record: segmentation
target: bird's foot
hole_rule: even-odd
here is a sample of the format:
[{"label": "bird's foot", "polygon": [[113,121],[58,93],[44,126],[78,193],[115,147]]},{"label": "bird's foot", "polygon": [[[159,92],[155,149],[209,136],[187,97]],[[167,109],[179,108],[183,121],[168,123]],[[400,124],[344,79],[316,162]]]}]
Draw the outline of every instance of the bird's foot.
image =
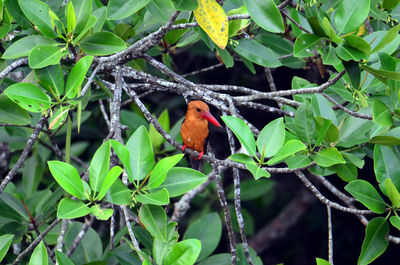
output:
[{"label": "bird's foot", "polygon": [[204,153],[204,151],[203,151],[199,153],[198,159],[199,161],[202,157]]},{"label": "bird's foot", "polygon": [[183,151],[186,149],[187,145],[183,145],[182,150]]}]

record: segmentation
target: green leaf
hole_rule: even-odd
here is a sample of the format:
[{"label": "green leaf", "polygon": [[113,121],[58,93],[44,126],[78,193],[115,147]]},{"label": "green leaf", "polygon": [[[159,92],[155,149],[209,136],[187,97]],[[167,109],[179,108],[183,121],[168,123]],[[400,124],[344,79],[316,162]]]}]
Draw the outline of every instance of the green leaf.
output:
[{"label": "green leaf", "polygon": [[194,188],[207,180],[207,176],[200,172],[189,168],[173,167],[175,168],[170,169],[165,180],[162,185],[160,185],[157,189],[167,188],[170,197],[175,197],[181,195]]},{"label": "green leaf", "polygon": [[369,264],[382,254],[386,249],[389,243],[388,239],[389,227],[388,223],[384,217],[376,217],[369,222],[366,228],[366,235],[362,247],[360,255],[357,264],[360,265]]},{"label": "green leaf", "polygon": [[51,118],[49,121],[49,128],[50,130],[54,130],[58,128],[59,126],[63,125],[66,119],[67,119],[68,113],[70,109],[70,106],[64,106],[60,105],[62,106],[57,107],[53,113]]},{"label": "green leaf", "polygon": [[393,41],[398,35],[398,33],[400,29],[400,24],[399,24],[389,29],[391,30],[388,30],[384,37],[382,39],[376,46],[372,51],[371,53],[377,52],[381,50],[387,45]]},{"label": "green leaf", "polygon": [[339,151],[338,151],[336,147],[329,147],[331,148],[326,148],[318,152],[315,157],[314,160],[319,166],[324,167],[329,167],[333,165],[340,164],[345,164],[346,162],[343,158]]},{"label": "green leaf", "polygon": [[259,65],[267,67],[274,68],[281,66],[283,64],[279,60],[277,55],[269,48],[265,46],[254,40],[245,39],[237,40],[238,44],[236,47],[232,47],[236,53],[250,61]]},{"label": "green leaf", "polygon": [[95,204],[90,209],[91,214],[92,214],[97,217],[95,218],[98,220],[107,220],[113,215],[114,211],[113,209],[107,208],[100,208],[99,205]]},{"label": "green leaf", "polygon": [[57,218],[64,219],[72,219],[81,217],[86,215],[90,213],[90,208],[84,203],[80,201],[69,199],[71,198],[63,198],[58,205],[57,216]]},{"label": "green leaf", "polygon": [[70,99],[75,98],[77,93],[78,89],[82,84],[86,74],[89,69],[94,58],[93,56],[86,56],[82,58],[72,67],[72,68],[69,75],[68,76],[65,88],[65,92],[66,96]]},{"label": "green leaf", "polygon": [[172,4],[171,0],[152,0],[146,7],[147,11],[158,21],[165,23],[167,22],[171,15],[174,10],[173,4]]},{"label": "green leaf", "polygon": [[384,183],[387,195],[392,203],[392,206],[398,208],[400,207],[400,194],[397,189],[393,183],[390,178],[387,178]]},{"label": "green leaf", "polygon": [[390,223],[395,227],[400,230],[400,217],[396,216],[391,216],[390,219]]},{"label": "green leaf", "polygon": [[148,204],[143,204],[140,209],[139,214],[139,219],[149,233],[154,237],[166,242],[167,240],[166,226],[167,218],[166,214],[163,208],[159,206]]},{"label": "green leaf", "polygon": [[294,122],[296,134],[302,141],[306,142],[310,146],[315,134],[316,127],[313,115],[313,112],[310,104],[306,101],[300,105],[295,114]]},{"label": "green leaf", "polygon": [[105,200],[114,204],[119,205],[128,205],[132,202],[131,195],[131,191],[124,185],[120,179],[117,179],[111,187],[107,193],[106,196]]},{"label": "green leaf", "polygon": [[169,198],[169,194],[166,188],[164,188],[158,191],[155,191],[141,195],[139,194],[135,196],[135,199],[139,202],[143,204],[163,205],[168,205],[170,202]]},{"label": "green leaf", "polygon": [[227,49],[223,49],[223,50],[218,47],[216,47],[216,49],[218,52],[218,54],[222,60],[226,68],[230,68],[234,66],[234,60],[230,53]]},{"label": "green leaf", "polygon": [[32,49],[29,54],[29,64],[30,68],[35,69],[37,69],[45,67],[50,65],[54,65],[59,63],[62,57],[68,54],[67,50],[63,47],[59,47],[51,45],[39,45],[32,48]]},{"label": "green leaf", "polygon": [[317,265],[329,265],[331,264],[327,261],[321,258],[316,258],[316,261]]},{"label": "green leaf", "polygon": [[385,70],[381,70],[375,69],[366,65],[361,65],[360,67],[365,70],[369,72],[378,78],[389,79],[400,81],[400,73],[398,72]]},{"label": "green leaf", "polygon": [[367,55],[369,55],[371,51],[371,48],[368,42],[362,38],[354,35],[343,36],[344,40],[344,43],[345,45],[353,48]]},{"label": "green leaf", "polygon": [[172,168],[183,158],[184,154],[178,154],[173,156],[172,156],[161,159],[156,165],[152,171],[148,183],[148,187],[152,189],[157,187],[163,183],[167,175],[168,171]]},{"label": "green leaf", "polygon": [[45,3],[41,1],[37,0],[19,0],[18,2],[23,12],[26,16],[40,31],[43,35],[49,38],[53,39],[57,37],[56,33],[51,22],[50,12],[52,12],[49,6]]},{"label": "green leaf", "polygon": [[48,263],[48,257],[46,248],[43,241],[39,241],[41,242],[37,245],[32,254],[29,261],[29,265],[38,265],[36,264],[47,265]]},{"label": "green leaf", "polygon": [[330,44],[329,45],[325,45],[318,50],[318,52],[320,55],[324,64],[327,65],[337,65],[341,63],[341,60],[337,57],[336,53],[336,49]]},{"label": "green leaf", "polygon": [[345,44],[342,44],[336,47],[336,55],[345,61],[349,61],[351,60],[355,61],[366,60],[368,59],[368,55],[365,53],[355,48]]},{"label": "green leaf", "polygon": [[314,56],[313,50],[314,50],[317,44],[321,41],[321,37],[311,34],[301,34],[296,40],[294,44],[294,46],[293,53],[295,57],[301,57],[299,58],[306,57],[310,57]]},{"label": "green leaf", "polygon": [[33,112],[42,112],[48,109],[51,103],[50,99],[47,95],[42,92],[40,88],[30,83],[17,83],[8,87],[3,93],[7,96],[21,107],[26,110]]},{"label": "green leaf", "polygon": [[40,85],[47,91],[52,94],[54,93],[57,97],[58,97],[63,94],[64,94],[64,76],[60,64],[56,64],[56,65],[47,66],[47,67],[39,69],[35,69],[34,71],[35,77]]},{"label": "green leaf", "polygon": [[235,153],[228,157],[229,159],[240,163],[247,164],[251,163],[255,164],[255,162],[252,157],[249,156],[245,154],[241,153]]},{"label": "green leaf", "polygon": [[57,249],[55,254],[56,256],[56,260],[59,265],[74,265],[74,263],[66,256],[67,255],[63,253],[58,251]]},{"label": "green leaf", "polygon": [[344,40],[339,37],[338,36],[332,27],[330,23],[330,22],[327,17],[323,17],[321,25],[327,34],[330,40],[336,43],[337,44],[341,44],[343,41]]},{"label": "green leaf", "polygon": [[276,164],[281,161],[291,156],[300,151],[306,150],[307,148],[302,142],[298,140],[293,139],[286,142],[276,155],[271,158],[267,163],[269,166]]},{"label": "green leaf", "polygon": [[107,32],[96,32],[83,39],[78,42],[83,51],[90,55],[103,56],[108,55],[119,52],[126,48],[125,42],[121,38],[111,32]]},{"label": "green leaf", "polygon": [[18,125],[23,125],[30,124],[31,120],[31,119],[28,113],[22,108],[11,100],[5,95],[0,95],[0,122]]},{"label": "green leaf", "polygon": [[[98,22],[96,17],[97,16],[92,15],[90,15],[88,20],[81,32],[73,39],[73,44],[75,44],[80,42],[82,38],[87,36],[88,31],[96,26],[98,26],[97,23]],[[93,29],[92,33],[93,32],[98,32]],[[100,24],[101,22],[101,21],[99,22]]]},{"label": "green leaf", "polygon": [[282,17],[280,12],[276,6],[273,0],[244,0],[244,3],[251,17],[256,23],[258,25],[267,31],[275,33],[283,33],[285,30]]},{"label": "green leaf", "polygon": [[132,178],[132,172],[129,155],[129,150],[124,145],[117,141],[112,139],[111,141],[110,139],[110,143],[113,149],[122,163],[125,169],[125,171],[130,179]]},{"label": "green leaf", "polygon": [[[262,178],[262,179],[255,180],[257,181],[251,179],[245,180],[240,182],[241,197],[242,201],[250,201],[267,195],[272,196],[274,192],[275,188],[275,183],[273,180],[269,179]],[[234,189],[233,185],[232,185],[229,192],[227,196],[228,199],[233,200],[234,198]]]},{"label": "green leaf", "polygon": [[[69,33],[73,33],[76,25],[76,19],[75,15],[74,8],[72,1],[68,4],[66,11],[67,9],[67,16],[66,14],[67,20],[67,32]],[[83,0],[82,2],[84,2]]]},{"label": "green leaf", "polygon": [[[248,264],[244,250],[243,245],[244,244],[238,244],[237,247],[237,254],[238,260],[237,265],[248,265]],[[258,257],[256,252],[250,247],[249,246],[250,257],[252,258],[254,265],[263,265],[263,264],[262,260]]]},{"label": "green leaf", "polygon": [[349,192],[356,199],[372,211],[376,213],[381,214],[385,212],[385,202],[373,186],[369,182],[362,180],[354,180],[345,186],[345,190]]},{"label": "green leaf", "polygon": [[93,157],[90,164],[89,171],[89,181],[91,189],[95,192],[99,192],[107,175],[108,175],[110,164],[110,142],[106,141],[98,148]]},{"label": "green leaf", "polygon": [[312,161],[311,161],[309,157],[304,154],[300,154],[302,153],[289,157],[285,160],[285,161],[290,169],[299,168],[305,167],[311,164]]},{"label": "green leaf", "polygon": [[386,126],[391,126],[393,125],[393,121],[392,114],[388,108],[383,102],[378,99],[375,99],[373,103],[373,114],[372,112],[373,120],[377,123]]},{"label": "green leaf", "polygon": [[197,257],[197,262],[202,260],[212,254],[219,244],[222,233],[222,224],[219,215],[215,212],[203,216],[190,225],[186,231],[183,237],[184,240],[192,238],[197,239],[201,241],[201,251],[198,258]]},{"label": "green leaf", "polygon": [[348,163],[344,164],[342,164],[334,165],[333,168],[338,176],[344,181],[346,182],[350,182],[357,179],[358,175],[358,172],[356,166],[352,164]]},{"label": "green leaf", "polygon": [[9,46],[1,57],[3,59],[14,59],[16,58],[28,56],[30,52],[34,47],[39,45],[44,46],[48,45],[47,46],[51,45],[55,46],[58,44],[55,40],[47,38],[43,36],[37,35],[32,35],[21,38]]},{"label": "green leaf", "polygon": [[236,136],[239,140],[241,144],[245,147],[248,153],[252,156],[256,156],[256,143],[254,139],[254,137],[251,131],[244,121],[238,118],[231,116],[222,116],[221,118],[225,123],[232,131]]},{"label": "green leaf", "polygon": [[67,163],[59,161],[48,161],[48,164],[50,171],[57,182],[62,188],[73,196],[79,198],[83,198],[84,192],[82,181],[75,167]]},{"label": "green leaf", "polygon": [[88,25],[91,18],[92,6],[92,0],[73,0],[74,7],[74,11],[76,18],[76,25],[74,29],[74,33],[80,33],[87,32],[87,23]]},{"label": "green leaf", "polygon": [[[349,147],[354,146],[358,144],[367,142],[369,139],[369,135],[366,134],[369,132],[374,122],[370,120],[360,119],[350,115],[346,117],[346,118],[341,129],[340,134],[340,138],[338,142],[338,146]],[[370,113],[367,109],[359,111],[359,113]]]},{"label": "green leaf", "polygon": [[114,166],[108,173],[105,178],[102,184],[99,192],[97,196],[96,197],[97,200],[101,200],[106,194],[107,192],[118,178],[123,171],[123,169],[118,166]]},{"label": "green leaf", "polygon": [[255,165],[253,164],[255,163],[248,163],[247,162],[246,167],[252,174],[255,180],[257,180],[263,177],[269,178],[271,176],[269,172],[259,166]]},{"label": "green leaf", "polygon": [[391,146],[398,145],[400,145],[400,138],[392,136],[384,135],[380,135],[382,136],[376,136],[371,139],[370,142],[375,144]]},{"label": "green leaf", "polygon": [[201,251],[202,246],[200,241],[196,239],[189,239],[182,241],[175,244],[167,254],[165,258],[164,265],[171,265],[178,264],[193,265],[198,257]]},{"label": "green leaf", "polygon": [[339,33],[340,34],[344,34],[352,32],[357,30],[360,25],[364,22],[368,15],[370,7],[370,0],[355,0],[353,1],[340,1],[337,10],[335,17],[335,26]]},{"label": "green leaf", "polygon": [[181,11],[190,11],[195,10],[198,6],[198,1],[196,0],[172,0],[172,4],[173,3],[176,10]]},{"label": "green leaf", "polygon": [[[162,143],[166,141],[165,140],[163,136],[159,133],[158,132],[153,125],[150,125],[149,128],[149,136],[153,146],[155,149],[159,149]],[[157,120],[158,120],[160,124],[164,129],[167,133],[169,133],[170,127],[170,123],[168,111],[166,108],[160,115]]]},{"label": "green leaf", "polygon": [[153,250],[153,255],[155,262],[159,265],[164,264],[164,260],[167,253],[178,240],[178,232],[176,231],[176,227],[177,223],[173,222],[171,222],[167,224],[167,242],[164,242],[159,239],[155,238],[154,240],[153,247],[148,248]]},{"label": "green leaf", "polygon": [[392,147],[386,146],[375,145],[374,150],[373,158],[374,164],[374,170],[377,181],[382,185],[386,178],[390,178],[398,190],[400,187],[400,167],[399,169],[400,160],[398,156],[395,152]]},{"label": "green leaf", "polygon": [[212,255],[201,262],[200,261],[199,265],[216,265],[214,264],[223,265],[231,265],[231,255],[227,253],[223,253],[221,254]]},{"label": "green leaf", "polygon": [[140,126],[131,136],[126,144],[126,146],[130,153],[130,163],[132,172],[131,174],[132,178],[129,180],[132,182],[135,180],[141,180],[145,178],[151,171],[154,165],[154,157],[153,150],[149,136],[147,131],[144,126]]},{"label": "green leaf", "polygon": [[96,19],[96,21],[94,25],[93,26],[93,32],[97,32],[101,31],[105,22],[107,9],[105,6],[103,6],[97,9],[93,12],[93,15]]},{"label": "green leaf", "polygon": [[280,150],[284,143],[285,137],[285,129],[284,125],[283,118],[279,118],[267,124],[261,131],[258,137],[256,142],[259,154],[264,154],[265,157],[271,157],[277,153]]},{"label": "green leaf", "polygon": [[319,116],[325,119],[330,120],[334,125],[338,125],[337,120],[335,112],[332,110],[330,102],[324,97],[317,93],[312,96],[311,100],[311,104],[314,115],[316,120],[317,120],[317,116]]},{"label": "green leaf", "polygon": [[361,71],[359,65],[359,63],[352,60],[348,61],[342,61],[342,63],[346,71],[346,72],[350,78],[351,83],[353,87],[355,90],[359,90],[360,86],[361,76]]},{"label": "green leaf", "polygon": [[130,1],[122,0],[110,0],[107,6],[107,19],[112,20],[121,20],[132,15],[147,5],[150,1],[151,0],[128,0]]},{"label": "green leaf", "polygon": [[12,234],[5,234],[0,236],[0,261],[2,260],[8,251],[8,250],[11,245],[12,241],[14,237],[14,235]]}]

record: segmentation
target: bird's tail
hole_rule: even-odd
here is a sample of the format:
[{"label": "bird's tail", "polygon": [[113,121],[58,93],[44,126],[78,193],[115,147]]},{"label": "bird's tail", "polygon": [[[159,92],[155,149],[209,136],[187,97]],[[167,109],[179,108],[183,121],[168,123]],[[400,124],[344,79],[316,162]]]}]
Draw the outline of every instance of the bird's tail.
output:
[{"label": "bird's tail", "polygon": [[194,157],[189,156],[189,161],[188,161],[193,169],[197,170],[201,172],[203,172],[204,165],[205,161],[202,159],[200,159],[200,160]]}]

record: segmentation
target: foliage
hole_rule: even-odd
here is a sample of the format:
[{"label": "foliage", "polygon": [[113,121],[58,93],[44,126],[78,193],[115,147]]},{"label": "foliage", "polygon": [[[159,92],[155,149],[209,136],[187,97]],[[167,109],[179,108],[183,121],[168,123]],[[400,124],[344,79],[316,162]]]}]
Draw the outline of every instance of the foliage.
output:
[{"label": "foliage", "polygon": [[[0,186],[0,261],[28,264],[87,264],[211,264],[262,264],[260,257],[247,243],[245,236],[254,233],[255,215],[240,207],[241,201],[253,202],[263,197],[266,208],[275,198],[276,174],[295,173],[320,201],[332,208],[356,215],[374,214],[366,226],[365,235],[358,257],[358,264],[369,264],[384,253],[391,239],[395,244],[400,240],[388,236],[391,229],[400,229],[400,148],[399,117],[400,113],[399,34],[400,5],[395,0],[357,0],[353,1],[307,0],[280,1],[276,0],[139,0],[131,1],[109,0],[5,0],[0,2],[1,69],[0,102],[0,139],[6,143],[12,158],[6,160],[6,172]],[[179,121],[175,119],[174,106],[182,105],[181,97],[201,99],[222,113],[221,118],[226,126],[228,141],[221,147],[232,152],[223,159],[210,150],[203,158],[209,164],[204,173],[191,169],[183,160]],[[180,52],[217,60],[221,63],[201,71],[212,71],[221,65],[235,70],[246,76],[265,70],[271,90],[275,90],[274,69],[299,69],[318,70],[321,77],[310,81],[295,75],[291,81],[291,89],[267,92],[237,85],[201,84],[201,78],[188,80],[176,64]],[[336,197],[330,202],[302,172],[315,175]],[[263,117],[260,128],[252,124],[255,115],[245,115],[244,107],[253,111],[272,112],[283,117]],[[193,212],[189,220],[182,221],[194,196],[205,189],[205,194],[196,196],[201,207]],[[220,177],[230,185],[232,174],[234,188],[228,193],[229,209]],[[166,103],[158,99],[159,93],[169,92],[179,95]],[[360,173],[368,162],[374,170],[375,178]],[[335,183],[346,183],[343,192],[327,180],[327,175]],[[221,238],[230,242],[230,249],[221,247]],[[235,232],[240,233],[242,244],[235,244]],[[229,237],[221,237],[223,220]],[[28,250],[16,254],[11,245]],[[316,258],[317,264],[330,264],[328,260]],[[198,156],[194,150],[184,150],[188,156]],[[140,99],[146,96],[153,98],[145,105]],[[219,202],[222,207],[217,213],[213,206]],[[104,107],[104,101],[110,104],[109,113]],[[357,208],[352,204],[355,200],[361,203]],[[175,204],[173,213],[167,210]],[[242,147],[237,151],[235,141]],[[276,106],[266,101],[276,101]]]}]

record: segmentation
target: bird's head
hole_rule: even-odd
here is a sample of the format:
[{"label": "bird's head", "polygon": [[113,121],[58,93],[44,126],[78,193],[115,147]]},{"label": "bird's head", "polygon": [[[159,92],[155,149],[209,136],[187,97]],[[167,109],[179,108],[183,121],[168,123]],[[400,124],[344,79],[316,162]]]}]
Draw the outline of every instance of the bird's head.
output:
[{"label": "bird's head", "polygon": [[210,113],[208,105],[202,101],[197,100],[195,101],[191,101],[188,106],[187,116],[194,118],[200,119],[204,119],[216,126],[221,128],[221,126],[211,113]]}]

